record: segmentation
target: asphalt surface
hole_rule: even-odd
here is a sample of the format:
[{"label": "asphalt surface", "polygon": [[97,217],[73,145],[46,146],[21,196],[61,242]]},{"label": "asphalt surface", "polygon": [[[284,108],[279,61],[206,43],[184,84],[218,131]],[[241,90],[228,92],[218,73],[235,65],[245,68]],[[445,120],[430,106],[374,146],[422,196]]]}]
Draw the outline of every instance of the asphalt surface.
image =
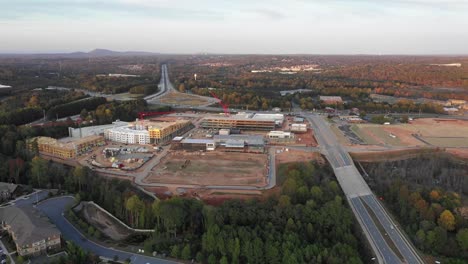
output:
[{"label": "asphalt surface", "polygon": [[161,77],[160,82],[158,86],[159,87],[159,91],[157,93],[144,97],[144,100],[146,100],[150,102],[158,98],[171,91],[175,91],[174,87],[172,85],[169,80],[167,68],[167,64],[163,64],[161,67]]},{"label": "asphalt surface", "polygon": [[370,234],[372,238],[377,245],[377,249],[379,253],[383,258],[383,262],[391,264],[398,264],[402,262],[391,249],[387,243],[386,243],[385,239],[379,230],[377,226],[376,226],[368,212],[362,203],[361,199],[359,197],[355,197],[350,199],[352,206],[354,207],[362,222],[366,231]]},{"label": "asphalt surface", "polygon": [[[346,149],[339,143],[329,125],[322,117],[303,112],[302,114],[311,124],[313,128],[322,153],[326,156],[334,171],[338,181],[346,196],[356,217],[372,247],[379,263],[388,263],[392,264],[399,263],[424,263],[417,253],[413,245],[405,238],[403,234],[393,222],[383,207],[376,198],[360,174]],[[388,236],[399,252],[394,252],[383,236]],[[374,222],[369,210],[377,217],[378,222]],[[379,230],[379,224],[383,227],[385,231]],[[404,256],[402,260],[398,255]],[[367,209],[364,203],[369,207]]]},{"label": "asphalt surface", "polygon": [[121,260],[130,259],[133,264],[144,264],[148,263],[155,264],[168,264],[179,263],[177,262],[151,257],[140,255],[133,253],[127,252],[105,247],[95,243],[87,239],[71,224],[67,221],[63,215],[67,206],[74,203],[74,197],[65,196],[63,197],[59,197],[46,200],[40,203],[37,208],[47,215],[62,233],[63,238],[73,242],[85,250],[92,252],[97,255],[107,258],[112,259],[116,256]]},{"label": "asphalt surface", "polygon": [[18,206],[29,205],[33,205],[31,204],[38,202],[36,201],[41,201],[47,198],[49,193],[49,191],[45,190],[36,190],[36,191],[28,195],[19,197],[18,198],[14,200],[9,202],[10,204]]}]

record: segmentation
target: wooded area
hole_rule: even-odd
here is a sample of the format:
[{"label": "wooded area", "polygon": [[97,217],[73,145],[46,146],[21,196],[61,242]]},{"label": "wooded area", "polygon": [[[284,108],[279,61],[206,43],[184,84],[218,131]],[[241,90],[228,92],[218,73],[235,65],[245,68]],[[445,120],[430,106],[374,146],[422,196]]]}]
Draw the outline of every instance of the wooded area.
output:
[{"label": "wooded area", "polygon": [[461,209],[464,206],[462,196],[468,194],[468,165],[445,154],[433,154],[429,155],[423,155],[417,158],[390,162],[372,163],[363,164],[364,168],[371,177],[368,182],[390,208],[393,213],[399,218],[399,222],[418,248],[427,253],[447,258],[445,263],[466,263],[468,259],[468,221]]}]

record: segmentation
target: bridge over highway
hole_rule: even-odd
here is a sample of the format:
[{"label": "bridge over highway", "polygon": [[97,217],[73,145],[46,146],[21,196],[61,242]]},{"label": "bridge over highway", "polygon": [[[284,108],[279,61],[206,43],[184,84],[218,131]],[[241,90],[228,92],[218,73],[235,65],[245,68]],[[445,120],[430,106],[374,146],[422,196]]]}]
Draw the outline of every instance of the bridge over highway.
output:
[{"label": "bridge over highway", "polygon": [[394,264],[401,263],[424,263],[416,250],[410,241],[405,237],[403,233],[393,221],[385,209],[376,198],[354,164],[354,162],[345,148],[339,144],[337,138],[331,130],[328,123],[320,116],[302,112],[302,115],[306,117],[311,124],[322,152],[326,157],[333,169],[340,185],[358,221],[376,256],[377,262],[382,263]]}]

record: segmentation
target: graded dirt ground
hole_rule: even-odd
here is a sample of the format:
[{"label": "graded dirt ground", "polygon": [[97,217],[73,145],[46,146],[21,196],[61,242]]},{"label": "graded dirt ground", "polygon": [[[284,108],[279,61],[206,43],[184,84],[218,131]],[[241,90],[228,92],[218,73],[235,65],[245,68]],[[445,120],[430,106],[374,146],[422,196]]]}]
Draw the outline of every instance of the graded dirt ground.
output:
[{"label": "graded dirt ground", "polygon": [[113,240],[117,241],[122,240],[126,238],[132,234],[132,232],[122,225],[119,222],[112,218],[92,204],[88,203],[83,203],[83,207],[82,211],[83,215],[87,221],[100,231],[100,232]]},{"label": "graded dirt ground", "polygon": [[285,152],[286,146],[283,151],[280,151],[280,153],[276,153],[275,157],[276,159],[276,165],[283,164],[281,163],[302,162],[306,162],[314,160],[320,163],[324,163],[325,162],[323,158],[319,152],[310,152],[298,150],[291,149],[287,149],[289,150]]},{"label": "graded dirt ground", "polygon": [[212,185],[241,186],[263,186],[266,184],[267,166],[267,154],[261,154],[237,153],[215,152],[193,152],[175,151],[168,154],[157,166],[153,168],[149,176],[142,180],[146,183],[161,183],[187,185],[206,186]]},{"label": "graded dirt ground", "polygon": [[385,144],[393,146],[422,146],[451,147],[468,147],[468,121],[460,120],[426,118],[415,120],[408,124],[385,125],[367,124],[359,124],[353,125],[353,131],[368,144]]}]

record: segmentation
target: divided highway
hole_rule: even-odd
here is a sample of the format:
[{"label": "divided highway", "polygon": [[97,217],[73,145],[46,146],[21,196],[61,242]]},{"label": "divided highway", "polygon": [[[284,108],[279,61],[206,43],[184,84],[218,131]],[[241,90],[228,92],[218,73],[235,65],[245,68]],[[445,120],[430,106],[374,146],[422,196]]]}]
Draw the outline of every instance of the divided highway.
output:
[{"label": "divided highway", "polygon": [[156,99],[171,91],[175,91],[174,87],[173,86],[169,80],[168,72],[166,63],[161,66],[161,77],[160,82],[158,86],[159,90],[157,93],[144,97],[144,100],[149,101],[155,100]]},{"label": "divided highway", "polygon": [[345,194],[354,213],[376,255],[376,258],[379,263],[387,263],[391,264],[406,263],[411,264],[424,263],[411,243],[403,234],[395,224],[370,189],[355,166],[349,154],[339,143],[329,125],[321,116],[314,115],[306,113],[302,113],[311,124],[314,131],[322,153],[326,156],[334,171],[338,181]]}]

